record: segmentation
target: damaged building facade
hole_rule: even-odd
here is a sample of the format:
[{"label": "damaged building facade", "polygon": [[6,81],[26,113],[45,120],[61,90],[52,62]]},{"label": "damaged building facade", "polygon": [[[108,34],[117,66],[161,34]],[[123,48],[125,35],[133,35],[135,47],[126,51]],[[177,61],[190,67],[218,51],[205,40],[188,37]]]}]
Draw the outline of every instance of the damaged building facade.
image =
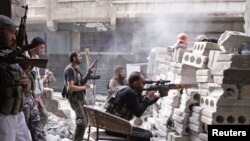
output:
[{"label": "damaged building facade", "polygon": [[[69,53],[76,50],[80,50],[84,54],[84,49],[89,47],[91,57],[93,60],[100,51],[103,56],[99,62],[97,73],[101,73],[102,79],[96,81],[97,87],[97,92],[102,93],[107,92],[104,86],[112,75],[113,72],[109,69],[117,65],[124,65],[127,63],[143,63],[147,62],[146,58],[149,54],[150,49],[158,46],[163,47],[171,45],[175,42],[177,33],[186,32],[189,36],[189,41],[193,42],[195,37],[199,34],[205,34],[211,38],[219,38],[220,34],[226,30],[230,30],[244,32],[244,16],[246,1],[242,0],[235,1],[229,0],[210,0],[212,1],[196,0],[188,1],[182,0],[168,1],[160,0],[158,1],[146,0],[63,0],[33,0],[25,2],[29,5],[28,13],[27,28],[29,41],[35,36],[40,36],[46,39],[47,47],[45,52],[48,59],[49,59],[48,68],[54,71],[58,80],[55,85],[56,91],[62,88],[63,77],[62,79],[63,70],[68,62],[68,57]],[[86,70],[85,65],[82,65],[82,70]],[[85,64],[85,56],[83,61]]]}]

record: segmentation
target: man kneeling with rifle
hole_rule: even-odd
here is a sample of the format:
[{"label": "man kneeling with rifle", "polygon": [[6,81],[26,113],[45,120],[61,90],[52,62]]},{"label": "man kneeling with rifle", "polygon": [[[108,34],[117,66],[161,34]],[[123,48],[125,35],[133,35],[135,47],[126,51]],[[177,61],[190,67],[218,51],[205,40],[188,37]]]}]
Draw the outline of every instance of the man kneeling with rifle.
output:
[{"label": "man kneeling with rifle", "polygon": [[[131,120],[134,116],[138,117],[142,116],[142,115],[147,108],[149,106],[155,103],[159,98],[159,97],[155,95],[155,91],[147,91],[147,95],[143,96],[142,95],[143,88],[145,84],[145,77],[139,72],[132,72],[130,76],[129,75],[128,83],[129,83],[127,87],[124,87],[118,91],[114,93],[109,97],[107,102],[105,106],[107,112],[127,120]],[[152,134],[150,131],[136,127],[133,127],[131,135],[131,140],[134,141],[150,141],[151,136],[152,138]],[[125,135],[118,133],[107,131],[105,133],[116,136],[125,137]]]},{"label": "man kneeling with rifle", "polygon": [[[159,98],[160,97],[167,96],[170,89],[179,89],[191,87],[194,85],[192,84],[171,84],[165,85],[165,83],[169,83],[171,81],[158,80],[160,81],[145,81],[145,77],[139,72],[133,72],[129,77],[128,82],[128,86],[121,86],[120,89],[115,92],[109,96],[105,105],[106,111],[107,112],[127,120],[130,120],[135,116],[140,118],[147,108],[149,106],[155,103]],[[152,138],[152,134],[150,131],[136,127],[133,127],[131,135],[131,140],[134,141],[150,141],[151,136]],[[127,136],[119,133],[118,133],[107,131],[105,132],[108,134],[116,136],[125,137]],[[156,85],[152,85],[148,88],[144,88],[145,83],[150,84],[155,84]],[[147,92],[145,96],[141,95],[143,90],[146,90]],[[156,95],[154,92],[159,91],[160,95]]]}]

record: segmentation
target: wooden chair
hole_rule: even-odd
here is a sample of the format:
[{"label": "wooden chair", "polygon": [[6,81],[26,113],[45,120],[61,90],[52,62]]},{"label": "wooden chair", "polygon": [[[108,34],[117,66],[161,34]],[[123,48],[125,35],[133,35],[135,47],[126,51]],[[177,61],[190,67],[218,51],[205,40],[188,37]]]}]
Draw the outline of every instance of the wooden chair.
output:
[{"label": "wooden chair", "polygon": [[[130,123],[128,121],[113,115],[100,110],[95,108],[91,106],[86,106],[85,104],[84,108],[88,121],[89,128],[88,135],[88,141],[90,136],[95,140],[97,141],[100,140],[106,140],[125,141],[129,141],[131,132],[132,132],[132,127]],[[126,138],[112,136],[105,133],[105,131],[101,131],[98,129],[102,129],[115,132],[120,133],[127,135]],[[96,131],[92,132],[91,131],[91,127],[96,127]]]}]

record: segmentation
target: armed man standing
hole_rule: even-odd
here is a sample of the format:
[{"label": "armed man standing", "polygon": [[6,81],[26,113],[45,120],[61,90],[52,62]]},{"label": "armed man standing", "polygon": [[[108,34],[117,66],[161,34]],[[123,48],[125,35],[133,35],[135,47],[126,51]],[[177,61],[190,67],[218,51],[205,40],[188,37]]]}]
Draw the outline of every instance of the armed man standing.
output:
[{"label": "armed man standing", "polygon": [[8,63],[9,59],[8,55],[16,48],[16,27],[13,21],[9,18],[3,15],[0,15],[0,73],[0,87],[1,85],[0,94],[0,137],[1,141],[31,141],[30,136],[25,120],[24,115],[22,111],[23,101],[23,86],[27,85],[29,80],[19,65],[14,63],[12,64]]},{"label": "armed man standing", "polygon": [[[90,84],[83,81],[90,77],[90,74],[94,72],[95,70],[94,65],[96,64],[92,64],[85,75],[85,76],[82,75],[79,70],[79,65],[81,62],[81,58],[82,60],[81,54],[78,52],[73,52],[70,56],[70,64],[65,68],[64,73],[65,85],[67,90],[69,102],[71,106],[71,108],[75,111],[76,117],[76,127],[73,139],[73,141],[82,141],[83,139],[84,133],[87,126],[86,116],[83,109],[83,105],[86,104],[85,97],[85,90],[89,88],[90,88]],[[86,84],[81,84],[84,82]]]},{"label": "armed man standing", "polygon": [[[107,112],[127,120],[131,120],[134,116],[139,117],[141,117],[144,112],[147,108],[149,106],[155,103],[159,98],[159,97],[155,95],[155,91],[148,91],[146,95],[147,96],[142,96],[142,95],[143,88],[145,84],[145,79],[143,75],[139,72],[132,72],[130,75],[128,80],[129,86],[121,89],[111,95],[112,100],[108,100],[108,101],[105,105]],[[152,138],[152,134],[150,131],[136,127],[133,127],[132,132],[130,136],[132,141],[150,141],[151,136]],[[118,133],[107,131],[106,132],[106,133],[111,135],[125,137],[125,135]]]}]

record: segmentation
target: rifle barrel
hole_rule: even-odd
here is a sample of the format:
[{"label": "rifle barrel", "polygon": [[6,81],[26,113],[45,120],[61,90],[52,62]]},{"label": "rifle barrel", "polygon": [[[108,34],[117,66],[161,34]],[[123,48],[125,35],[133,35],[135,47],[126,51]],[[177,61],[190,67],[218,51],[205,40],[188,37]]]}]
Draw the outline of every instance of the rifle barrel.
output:
[{"label": "rifle barrel", "polygon": [[145,83],[148,84],[154,84],[152,83],[162,84],[172,82],[169,80],[160,80],[156,81],[150,80],[146,80]]},{"label": "rifle barrel", "polygon": [[171,89],[179,89],[186,88],[197,87],[197,84],[170,84],[166,85],[152,85],[148,88],[144,88],[143,90],[150,91],[156,91],[162,89],[160,88]]},{"label": "rifle barrel", "polygon": [[97,58],[94,60],[90,66],[95,66],[95,65],[98,61],[100,59],[101,55],[99,54]]}]

